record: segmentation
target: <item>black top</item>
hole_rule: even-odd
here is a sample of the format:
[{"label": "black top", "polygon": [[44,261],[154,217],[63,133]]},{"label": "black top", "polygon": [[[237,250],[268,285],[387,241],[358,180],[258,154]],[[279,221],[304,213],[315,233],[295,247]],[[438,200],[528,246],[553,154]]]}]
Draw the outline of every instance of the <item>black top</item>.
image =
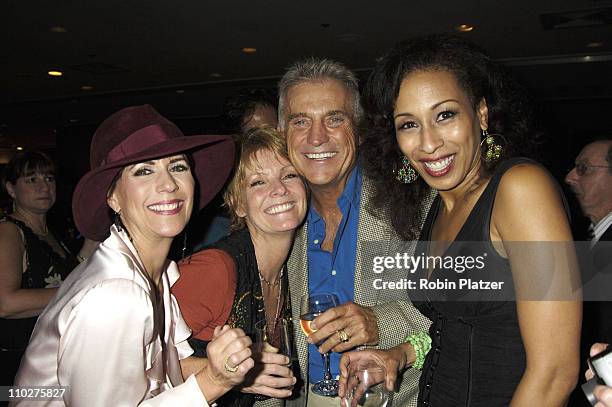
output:
[{"label": "black top", "polygon": [[[231,311],[226,324],[232,327],[239,327],[255,342],[255,323],[265,319],[265,313],[264,302],[255,251],[248,229],[245,228],[235,232],[213,244],[204,248],[203,250],[214,248],[225,251],[232,257],[235,263],[237,276],[236,289]],[[251,406],[257,401],[268,397],[238,392],[233,389],[215,402],[220,406]],[[285,304],[290,304],[288,297],[288,280],[285,272],[281,282],[283,291],[280,306],[283,310],[282,317],[286,319],[290,319],[291,311]],[[194,349],[194,356],[201,357],[206,357],[206,348],[208,341],[193,338],[188,341]]]},{"label": "black top", "polygon": [[[451,288],[438,290],[419,290],[410,296],[417,299],[415,306],[432,321],[430,332],[432,347],[426,358],[421,377],[418,401],[418,406],[505,406],[509,404],[526,366],[526,355],[519,328],[515,302],[513,300],[514,287],[509,262],[497,253],[490,240],[490,220],[497,190],[502,175],[512,166],[529,161],[525,159],[511,159],[500,164],[457,235],[442,257],[456,259],[463,256],[479,257],[484,268],[458,271],[457,264],[433,268],[429,281],[441,281]],[[441,207],[439,195],[432,205],[424,225],[416,253],[427,253],[432,227]],[[461,280],[503,282],[500,290],[483,290],[470,287],[459,289]],[[427,278],[427,270],[423,268],[417,271],[419,278]],[[454,289],[448,282],[457,284]]]},{"label": "black top", "polygon": [[[66,253],[66,257],[63,257],[52,249],[48,243],[41,239],[24,223],[7,215],[0,222],[7,221],[16,225],[22,231],[27,260],[27,267],[21,278],[21,289],[58,287],[74,267],[78,265],[77,259],[62,242],[58,241]],[[28,342],[36,321],[37,317],[17,319],[6,319],[0,318],[0,348],[15,350],[24,350],[27,346]]]}]

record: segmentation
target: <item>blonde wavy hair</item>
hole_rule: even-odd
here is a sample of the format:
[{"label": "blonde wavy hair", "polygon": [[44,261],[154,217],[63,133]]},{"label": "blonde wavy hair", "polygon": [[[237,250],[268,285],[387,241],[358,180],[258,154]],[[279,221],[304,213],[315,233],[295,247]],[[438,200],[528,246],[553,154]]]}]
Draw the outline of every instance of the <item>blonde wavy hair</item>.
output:
[{"label": "blonde wavy hair", "polygon": [[245,227],[246,223],[244,217],[238,216],[237,212],[245,207],[244,197],[246,173],[247,170],[255,170],[257,163],[256,154],[261,151],[270,151],[278,158],[282,158],[289,160],[286,141],[284,136],[274,128],[270,126],[254,127],[243,133],[239,134],[236,138],[237,149],[235,170],[226,190],[223,197],[230,216],[230,228],[232,231],[239,230]]}]

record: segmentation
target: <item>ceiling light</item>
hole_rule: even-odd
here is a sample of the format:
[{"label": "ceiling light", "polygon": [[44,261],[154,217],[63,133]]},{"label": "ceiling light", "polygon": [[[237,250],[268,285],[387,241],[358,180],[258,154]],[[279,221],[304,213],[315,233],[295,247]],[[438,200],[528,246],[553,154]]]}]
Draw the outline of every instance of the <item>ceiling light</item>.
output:
[{"label": "ceiling light", "polygon": [[475,26],[468,24],[461,24],[456,27],[457,31],[462,32],[470,32],[474,30],[475,28]]},{"label": "ceiling light", "polygon": [[21,151],[23,150],[23,147],[19,146],[18,147],[17,145],[16,150]]},{"label": "ceiling light", "polygon": [[592,57],[587,55],[587,56],[584,57],[584,61],[588,62],[591,61]]},{"label": "ceiling light", "polygon": [[51,70],[47,72],[49,76],[56,77],[61,77],[63,74],[63,72],[56,70]]},{"label": "ceiling light", "polygon": [[178,94],[184,94],[185,92],[185,90],[181,89],[177,89],[175,92]]},{"label": "ceiling light", "polygon": [[94,87],[90,85],[84,85],[79,88],[83,91],[90,91],[94,89]]},{"label": "ceiling light", "polygon": [[65,33],[67,32],[66,28],[65,28],[61,26],[52,26],[54,27],[50,27],[50,32],[57,33]]},{"label": "ceiling light", "polygon": [[216,73],[211,73],[209,76],[213,78],[218,78],[222,77],[222,74],[218,73],[214,72]]},{"label": "ceiling light", "polygon": [[589,48],[595,48],[602,47],[604,45],[603,42],[599,41],[595,42],[591,42],[586,45]]},{"label": "ceiling light", "polygon": [[249,54],[256,53],[257,51],[257,49],[253,47],[244,47],[243,49],[242,47],[242,52]]}]

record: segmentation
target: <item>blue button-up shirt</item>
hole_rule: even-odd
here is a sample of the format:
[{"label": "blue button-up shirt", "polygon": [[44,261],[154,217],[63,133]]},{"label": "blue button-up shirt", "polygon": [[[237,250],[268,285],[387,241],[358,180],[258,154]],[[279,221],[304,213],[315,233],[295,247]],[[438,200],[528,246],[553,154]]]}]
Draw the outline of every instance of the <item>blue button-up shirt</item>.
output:
[{"label": "blue button-up shirt", "polygon": [[[352,170],[344,190],[338,199],[337,204],[342,214],[342,219],[337,229],[332,252],[325,251],[321,247],[325,237],[325,221],[316,211],[313,205],[310,206],[307,219],[308,223],[308,245],[307,249],[309,293],[337,293],[341,304],[354,300],[354,275],[357,244],[357,237],[362,180],[361,170],[358,165]],[[322,379],[324,374],[324,367],[323,360],[316,345],[309,345],[308,357],[309,361],[309,381],[313,383]],[[342,354],[332,353],[330,361],[331,372],[334,377],[339,375],[339,361]]]}]

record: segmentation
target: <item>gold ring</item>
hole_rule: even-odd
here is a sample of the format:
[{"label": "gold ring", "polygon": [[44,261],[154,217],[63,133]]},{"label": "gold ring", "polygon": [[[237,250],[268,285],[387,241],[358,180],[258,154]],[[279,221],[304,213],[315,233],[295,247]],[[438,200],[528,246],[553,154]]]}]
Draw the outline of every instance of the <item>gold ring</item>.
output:
[{"label": "gold ring", "polygon": [[236,367],[230,367],[228,363],[230,355],[227,355],[224,359],[224,368],[230,373],[234,373],[239,369]]},{"label": "gold ring", "polygon": [[337,331],[338,336],[341,342],[347,342],[350,340],[350,336],[348,334],[344,329],[341,329]]}]

